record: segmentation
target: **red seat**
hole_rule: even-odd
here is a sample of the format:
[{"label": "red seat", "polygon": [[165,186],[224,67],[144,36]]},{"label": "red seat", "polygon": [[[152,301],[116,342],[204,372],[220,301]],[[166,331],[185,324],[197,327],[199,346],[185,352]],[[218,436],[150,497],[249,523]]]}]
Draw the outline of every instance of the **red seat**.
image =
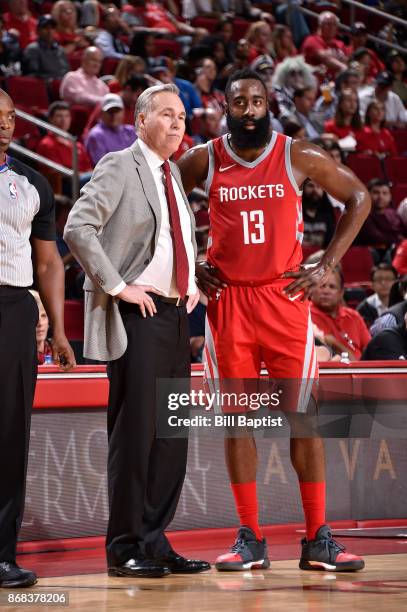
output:
[{"label": "red seat", "polygon": [[405,181],[407,174],[407,157],[396,156],[386,158],[384,163],[385,171],[386,176],[391,182],[396,183]]},{"label": "red seat", "polygon": [[82,301],[76,300],[65,300],[64,305],[64,316],[66,337],[70,340],[83,340],[84,336],[84,305]]},{"label": "red seat", "polygon": [[119,60],[115,58],[104,58],[101,71],[101,75],[112,75],[115,73]]},{"label": "red seat", "polygon": [[383,172],[382,165],[378,157],[374,155],[350,154],[347,159],[346,163],[358,177],[362,182],[367,183],[374,178],[383,178]]},{"label": "red seat", "polygon": [[314,253],[320,250],[320,247],[316,246],[302,246],[303,260],[304,263],[308,258],[310,256]]},{"label": "red seat", "polygon": [[218,20],[212,17],[207,17],[199,16],[201,17],[196,17],[192,20],[191,25],[196,28],[198,28],[198,27],[207,29],[212,34],[215,30]]},{"label": "red seat", "polygon": [[155,39],[154,43],[155,47],[154,55],[157,57],[162,55],[170,57],[174,59],[177,59],[181,57],[182,48],[179,42],[175,40],[159,39]]},{"label": "red seat", "polygon": [[391,130],[391,132],[396,142],[397,149],[400,154],[407,152],[407,129],[393,129],[395,130]]},{"label": "red seat", "polygon": [[33,77],[23,76],[13,76],[8,78],[7,83],[8,92],[14,103],[18,107],[28,108],[30,113],[34,110],[39,110],[46,113],[49,105],[49,99],[46,84],[44,80]]},{"label": "red seat", "polygon": [[354,246],[349,249],[342,259],[341,262],[343,273],[346,285],[370,285],[370,273],[374,263],[371,253],[368,247],[362,246]]},{"label": "red seat", "polygon": [[237,18],[236,17],[233,21],[233,39],[236,43],[239,39],[246,37],[245,36],[250,25],[250,22],[247,21],[243,19]]},{"label": "red seat", "polygon": [[392,196],[393,206],[397,209],[400,203],[403,199],[407,197],[407,183],[398,183],[392,186]]},{"label": "red seat", "polygon": [[92,114],[93,108],[89,106],[83,105],[75,104],[70,107],[72,120],[71,125],[70,131],[74,136],[80,137],[84,131],[88,121],[89,116]]}]

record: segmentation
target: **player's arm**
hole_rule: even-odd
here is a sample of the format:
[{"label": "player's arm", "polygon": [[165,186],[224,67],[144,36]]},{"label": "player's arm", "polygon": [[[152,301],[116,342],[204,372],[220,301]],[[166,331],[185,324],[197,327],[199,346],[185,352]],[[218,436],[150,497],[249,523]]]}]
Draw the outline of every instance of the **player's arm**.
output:
[{"label": "player's arm", "polygon": [[338,222],[334,235],[321,260],[314,268],[302,269],[297,273],[289,273],[285,276],[297,279],[284,290],[290,295],[294,295],[303,290],[305,299],[313,286],[321,282],[330,270],[336,266],[353,242],[361,228],[370,211],[371,205],[370,197],[366,188],[351,170],[345,166],[336,164],[329,155],[316,145],[301,141],[297,141],[292,144],[291,159],[294,175],[298,184],[301,185],[307,177],[317,182],[326,191],[338,200],[344,203],[345,209]]},{"label": "player's arm", "polygon": [[185,192],[188,194],[196,187],[202,183],[207,178],[209,165],[209,155],[207,145],[203,144],[204,145],[198,145],[185,152],[177,162],[177,164],[180,170],[182,181]]},{"label": "player's arm", "polygon": [[[207,178],[209,166],[209,156],[207,144],[196,146],[184,153],[182,157],[177,162],[181,175],[184,190],[188,194],[197,186],[201,184]],[[211,301],[213,292],[220,291],[228,285],[221,281],[217,277],[217,270],[204,261],[196,262],[196,277],[198,286]]]}]

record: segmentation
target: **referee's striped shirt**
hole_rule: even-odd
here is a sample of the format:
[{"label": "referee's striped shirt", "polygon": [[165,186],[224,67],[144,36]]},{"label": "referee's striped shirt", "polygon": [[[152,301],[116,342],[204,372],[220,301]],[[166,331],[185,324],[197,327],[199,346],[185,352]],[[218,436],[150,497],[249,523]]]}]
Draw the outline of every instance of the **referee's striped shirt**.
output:
[{"label": "referee's striped shirt", "polygon": [[55,206],[53,192],[47,180],[40,174],[25,164],[7,156],[6,163],[0,166],[0,286],[5,285],[19,287],[30,287],[33,282],[33,269],[32,265],[30,237],[52,241],[56,239],[55,218]]}]

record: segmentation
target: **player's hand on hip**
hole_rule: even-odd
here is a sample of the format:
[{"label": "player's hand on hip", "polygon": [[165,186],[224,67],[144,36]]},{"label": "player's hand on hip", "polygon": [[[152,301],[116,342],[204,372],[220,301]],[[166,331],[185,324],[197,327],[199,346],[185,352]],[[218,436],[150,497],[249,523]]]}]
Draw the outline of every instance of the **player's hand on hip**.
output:
[{"label": "player's hand on hip", "polygon": [[286,286],[283,290],[291,300],[298,298],[302,301],[304,301],[309,298],[314,288],[323,282],[331,270],[330,267],[321,263],[314,264],[310,264],[302,265],[298,271],[290,271],[283,274],[281,278],[291,278],[295,279],[293,282]]},{"label": "player's hand on hip", "polygon": [[227,287],[227,284],[218,278],[217,274],[218,272],[216,268],[210,265],[206,262],[200,262],[196,264],[195,273],[198,286],[201,290],[208,298],[210,301],[212,298],[211,293],[220,293],[223,289]]},{"label": "player's hand on hip", "polygon": [[197,289],[196,293],[189,296],[188,299],[186,306],[187,312],[189,315],[194,309],[199,301],[200,293]]},{"label": "player's hand on hip", "polygon": [[145,319],[147,311],[151,317],[158,312],[157,311],[154,301],[150,295],[146,292],[150,292],[158,294],[157,290],[150,286],[134,285],[127,285],[120,293],[115,296],[129,303],[137,304],[139,307],[142,315]]},{"label": "player's hand on hip", "polygon": [[64,334],[59,335],[54,335],[51,344],[52,348],[53,360],[55,364],[59,366],[61,370],[68,371],[76,366],[76,362],[73,350]]}]

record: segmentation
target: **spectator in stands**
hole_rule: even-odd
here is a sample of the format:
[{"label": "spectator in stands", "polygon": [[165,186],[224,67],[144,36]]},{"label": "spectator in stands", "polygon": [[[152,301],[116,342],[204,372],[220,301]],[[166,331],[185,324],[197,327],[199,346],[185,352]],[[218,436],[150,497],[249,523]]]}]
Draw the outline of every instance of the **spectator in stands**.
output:
[{"label": "spectator in stands", "polygon": [[[37,153],[52,161],[68,168],[73,168],[73,146],[72,141],[50,132],[42,138],[36,149]],[[51,104],[48,110],[48,120],[50,124],[64,131],[69,132],[71,124],[71,112],[69,106],[66,102],[57,101]],[[81,142],[77,141],[76,145],[78,154],[78,169],[81,174],[85,174],[84,181],[89,180],[89,174],[92,169],[92,164],[84,146]],[[43,170],[53,185],[55,185],[54,178],[59,174],[48,168]]]},{"label": "spectator in stands", "polygon": [[397,155],[397,149],[394,137],[389,130],[384,127],[385,123],[385,109],[383,103],[378,101],[372,101],[368,106],[366,110],[365,121],[365,126],[355,135],[357,140],[357,151],[362,153],[371,155],[375,154],[380,156],[387,155]]},{"label": "spectator in stands", "polygon": [[176,72],[174,64],[169,58],[160,58],[165,61],[165,62],[151,70],[153,77],[165,84],[171,83],[171,82],[176,84],[180,92],[180,97],[184,105],[188,119],[192,118],[194,109],[202,108],[202,102],[197,89],[192,83],[185,79],[179,78],[176,76]]},{"label": "spectator in stands", "polygon": [[21,57],[21,48],[20,48],[18,32],[16,30],[13,34],[13,30],[7,31],[4,28],[4,16],[0,14],[0,74],[6,74],[8,75],[19,72],[19,68],[18,64],[13,69],[13,65],[20,61]]},{"label": "spectator in stands", "polygon": [[375,78],[379,72],[384,71],[384,65],[379,58],[375,51],[367,47],[368,37],[368,31],[366,26],[363,22],[355,22],[351,28],[351,41],[347,51],[348,55],[351,56],[354,52],[360,48],[366,48],[370,58],[369,75],[368,73],[369,78]]},{"label": "spectator in stands", "polygon": [[407,79],[406,60],[400,52],[394,49],[392,49],[387,56],[386,63],[388,70],[393,77],[392,91],[396,93],[400,98],[404,105],[407,105]]},{"label": "spectator in stands", "polygon": [[214,86],[217,76],[217,68],[215,62],[210,58],[205,58],[202,62],[200,69],[198,69],[195,85],[202,102],[202,106],[205,108],[210,108],[222,114],[225,101],[225,97],[223,93]]},{"label": "spectator in stands", "polygon": [[274,28],[271,35],[271,39],[273,50],[273,57],[275,64],[277,64],[283,61],[288,57],[296,56],[298,52],[295,46],[290,28],[282,24],[277,24]]},{"label": "spectator in stands", "polygon": [[392,264],[397,271],[400,275],[407,275],[407,240],[403,240],[398,246],[395,253]]},{"label": "spectator in stands", "polygon": [[64,77],[61,83],[60,90],[60,95],[63,100],[71,104],[77,104],[93,106],[100,103],[105,95],[109,92],[108,86],[98,77],[103,61],[103,55],[99,48],[92,46],[85,49],[82,58],[81,67],[77,70],[68,72]]},{"label": "spectator in stands", "polygon": [[197,109],[195,116],[199,116],[199,127],[196,134],[194,134],[194,140],[195,144],[200,144],[205,143],[220,136],[221,134],[221,120],[222,114],[211,108],[207,108],[200,111]]},{"label": "spectator in stands", "polygon": [[134,75],[128,79],[120,93],[124,106],[124,112],[123,123],[126,124],[133,125],[134,121],[135,106],[138,98],[143,91],[149,87],[148,81],[142,76]]},{"label": "spectator in stands", "polygon": [[390,291],[389,304],[389,309],[379,317],[376,320],[370,328],[371,335],[374,336],[384,329],[393,328],[403,323],[404,318],[407,312],[407,275],[404,275],[398,282],[394,283]]},{"label": "spectator in stands", "polygon": [[407,360],[407,314],[406,314],[402,323],[396,327],[384,329],[372,338],[365,350],[362,356],[362,360]]},{"label": "spectator in stands", "polygon": [[102,113],[100,121],[90,130],[86,140],[86,145],[87,151],[94,165],[107,153],[118,151],[130,146],[136,139],[134,124],[130,125],[123,124],[124,112],[124,106],[122,98],[116,94],[107,94],[102,101]]},{"label": "spectator in stands", "polygon": [[37,30],[38,36],[38,40],[29,44],[24,50],[22,63],[23,73],[27,75],[45,79],[62,79],[69,69],[69,64],[64,50],[54,39],[56,23],[50,14],[39,16]]},{"label": "spectator in stands", "polygon": [[155,52],[155,36],[149,31],[135,31],[131,39],[129,52],[131,57],[139,57],[143,59],[145,63],[147,71],[148,72],[152,69],[164,63],[165,59],[164,57],[156,57]]},{"label": "spectator in stands", "polygon": [[364,320],[367,326],[370,327],[376,319],[388,309],[389,303],[390,290],[398,275],[396,270],[391,264],[381,263],[379,265],[372,268],[370,276],[374,293],[366,298],[357,306],[357,310]]},{"label": "spectator in stands", "polygon": [[218,82],[220,81],[222,86],[222,90],[226,89],[225,88],[228,77],[234,72],[249,67],[249,44],[246,38],[241,38],[237,43],[235,52],[234,61],[225,66],[218,78]]},{"label": "spectator in stands", "polygon": [[48,317],[38,292],[34,290],[30,290],[31,295],[33,296],[37,304],[39,312],[38,322],[36,328],[37,359],[38,365],[41,365],[45,363],[49,364],[53,364],[52,348],[48,339],[49,323]]},{"label": "spectator in stands", "polygon": [[9,12],[5,12],[3,16],[5,29],[8,30],[17,31],[19,35],[19,40],[20,48],[24,49],[31,43],[37,39],[37,20],[33,18],[28,8],[28,0],[9,0]]},{"label": "spectator in stands", "polygon": [[296,119],[290,119],[285,122],[283,133],[288,136],[294,139],[298,140],[302,140],[307,139],[305,129]]},{"label": "spectator in stands", "polygon": [[222,15],[217,22],[214,30],[214,34],[217,38],[222,40],[224,44],[225,52],[225,57],[226,63],[230,63],[234,60],[236,51],[236,44],[233,39],[234,30],[233,25],[233,17],[226,15]]},{"label": "spectator in stands", "polygon": [[313,76],[310,65],[306,64],[301,56],[287,58],[278,64],[274,72],[272,82],[274,89],[276,99],[278,104],[280,116],[291,114],[295,111],[295,107],[293,99],[294,90],[306,87],[315,88],[317,85],[317,79]]},{"label": "spectator in stands", "polygon": [[323,66],[326,78],[333,78],[347,68],[347,55],[346,48],[343,42],[337,38],[338,25],[339,21],[338,17],[333,13],[328,11],[324,11],[319,15],[318,22],[318,28],[316,33],[307,37],[302,44],[301,51],[304,55],[306,63],[316,66]]},{"label": "spectator in stands", "polygon": [[314,180],[307,179],[304,185],[302,203],[304,227],[304,235],[303,242],[304,246],[316,246],[324,248],[329,244],[333,235],[335,227],[335,219],[333,210],[325,192]]},{"label": "spectator in stands", "polygon": [[350,135],[356,138],[363,125],[360,117],[358,99],[357,93],[351,89],[344,89],[339,93],[337,106],[334,119],[326,121],[324,129],[325,133],[334,135],[338,140]]},{"label": "spectator in stands", "polygon": [[196,17],[207,17],[217,19],[221,18],[221,14],[220,9],[215,0],[182,0],[182,15],[185,20],[190,21]]},{"label": "spectator in stands", "polygon": [[215,36],[207,36],[200,43],[203,47],[207,47],[208,49],[206,56],[210,58],[215,62],[218,72],[221,72],[228,62],[225,43],[222,38]]},{"label": "spectator in stands", "polygon": [[145,61],[141,57],[129,55],[125,55],[120,61],[116,69],[115,74],[113,79],[109,81],[108,86],[111,93],[119,93],[122,89],[125,83],[133,76],[141,76],[151,81],[152,85],[154,80],[148,75],[146,73],[146,66]]},{"label": "spectator in stands", "polygon": [[360,109],[362,120],[364,117],[368,106],[372,101],[376,99],[384,104],[385,110],[385,119],[387,127],[395,127],[404,128],[407,124],[407,110],[404,106],[400,98],[392,89],[394,78],[389,72],[385,71],[378,74],[376,79],[375,86],[371,86],[364,89],[359,95]]},{"label": "spectator in stands", "polygon": [[272,31],[270,25],[265,21],[255,21],[249,28],[246,34],[246,38],[249,44],[249,63],[253,62],[259,55],[268,55],[272,61],[272,54],[273,50],[271,34]]},{"label": "spectator in stands", "polygon": [[293,99],[295,108],[293,114],[284,115],[280,117],[283,127],[288,120],[295,119],[304,127],[307,138],[311,139],[318,138],[323,131],[323,122],[320,114],[312,110],[316,99],[316,90],[311,87],[306,87],[294,90]]},{"label": "spectator in stands", "polygon": [[351,361],[359,359],[371,336],[361,316],[354,310],[343,305],[344,281],[341,269],[337,267],[330,272],[325,281],[314,289],[312,294],[311,311],[312,321],[324,333],[323,342],[333,349],[336,354],[347,353]]},{"label": "spectator in stands", "polygon": [[52,11],[52,16],[56,22],[56,29],[54,36],[55,40],[63,47],[68,56],[76,51],[89,47],[89,43],[82,32],[78,30],[77,19],[77,10],[75,4],[69,0],[58,0],[54,5]]},{"label": "spectator in stands", "polygon": [[361,82],[361,78],[359,70],[349,68],[335,78],[335,83],[331,82],[326,82],[322,84],[320,88],[321,94],[314,106],[315,110],[323,115],[324,120],[327,121],[334,118],[338,101],[339,94],[346,89],[351,89],[357,93]]},{"label": "spectator in stands", "polygon": [[263,56],[258,56],[251,64],[250,68],[259,74],[260,74],[264,82],[265,82],[269,97],[269,100],[275,99],[274,98],[273,80],[274,64],[268,55]]},{"label": "spectator in stands", "polygon": [[372,209],[368,217],[360,231],[357,240],[357,244],[375,247],[374,257],[377,264],[378,263],[389,256],[388,249],[401,241],[406,234],[406,229],[395,209],[391,207],[392,198],[391,189],[389,183],[382,179],[377,178],[371,180],[368,185],[369,190],[372,202]]},{"label": "spectator in stands", "polygon": [[354,66],[358,65],[359,69],[362,73],[362,81],[361,86],[371,85],[375,78],[371,76],[371,71],[372,61],[370,53],[368,48],[364,47],[360,47],[355,51],[352,54],[349,59],[349,66]]},{"label": "spectator in stands", "polygon": [[128,33],[128,29],[127,25],[123,20],[119,11],[115,6],[109,6],[106,10],[103,16],[103,29],[100,30],[95,40],[95,44],[101,49],[104,58],[108,58],[121,59],[124,55],[129,53],[129,47],[121,40],[120,35]]}]

